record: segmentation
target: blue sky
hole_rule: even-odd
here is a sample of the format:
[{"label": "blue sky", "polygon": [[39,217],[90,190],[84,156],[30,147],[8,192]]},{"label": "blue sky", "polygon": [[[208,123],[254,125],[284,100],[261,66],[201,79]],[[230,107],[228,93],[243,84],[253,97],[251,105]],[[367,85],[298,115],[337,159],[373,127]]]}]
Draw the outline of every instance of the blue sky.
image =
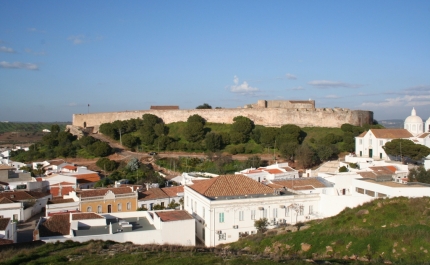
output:
[{"label": "blue sky", "polygon": [[150,105],[178,105],[182,109],[190,109],[204,103],[217,107],[233,108],[256,102],[260,99],[316,100],[316,107],[340,107],[354,109],[372,110],[376,119],[403,119],[409,115],[413,106],[425,121],[430,115],[430,1],[181,1],[11,1],[2,1],[0,12],[0,92],[1,98],[0,121],[72,121],[72,113],[84,113],[97,112],[149,109]]}]

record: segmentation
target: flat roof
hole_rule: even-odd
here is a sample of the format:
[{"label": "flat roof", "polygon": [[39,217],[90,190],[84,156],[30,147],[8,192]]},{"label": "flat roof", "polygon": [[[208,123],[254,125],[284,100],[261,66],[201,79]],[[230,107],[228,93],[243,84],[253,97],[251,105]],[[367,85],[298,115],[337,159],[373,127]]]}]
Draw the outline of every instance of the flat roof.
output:
[{"label": "flat roof", "polygon": [[73,230],[74,236],[83,236],[98,235],[109,234],[109,227],[112,223],[112,230],[113,234],[120,233],[128,233],[120,230],[122,230],[120,223],[123,221],[129,222],[130,225],[132,225],[132,232],[152,230],[156,230],[155,226],[151,225],[148,220],[144,217],[132,217],[128,218],[116,219],[117,218],[110,219],[106,219],[106,225],[102,226],[82,226],[77,229],[79,230]]},{"label": "flat roof", "polygon": [[372,179],[359,179],[357,180],[362,181],[376,184],[389,187],[396,188],[430,188],[430,185],[422,184],[424,183],[414,182],[408,182],[407,184],[403,184],[391,181],[387,181],[379,182]]}]

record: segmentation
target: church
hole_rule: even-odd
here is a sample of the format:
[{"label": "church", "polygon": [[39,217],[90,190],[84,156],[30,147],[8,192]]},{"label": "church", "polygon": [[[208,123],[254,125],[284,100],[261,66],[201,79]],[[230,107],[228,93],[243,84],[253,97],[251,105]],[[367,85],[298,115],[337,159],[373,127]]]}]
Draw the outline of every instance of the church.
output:
[{"label": "church", "polygon": [[368,131],[364,132],[355,138],[355,154],[359,157],[364,157],[379,160],[393,160],[385,152],[382,147],[388,142],[394,139],[407,139],[411,140],[415,143],[424,145],[430,148],[430,118],[424,123],[422,119],[417,114],[415,109],[413,108],[411,112],[411,115],[406,118],[404,124],[404,129],[371,129]]}]

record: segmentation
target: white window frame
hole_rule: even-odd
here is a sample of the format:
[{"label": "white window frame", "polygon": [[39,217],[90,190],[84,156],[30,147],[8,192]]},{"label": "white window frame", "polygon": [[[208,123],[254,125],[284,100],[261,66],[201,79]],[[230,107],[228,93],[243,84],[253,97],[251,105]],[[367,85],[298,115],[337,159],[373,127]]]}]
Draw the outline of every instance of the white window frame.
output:
[{"label": "white window frame", "polygon": [[129,202],[127,202],[127,210],[131,210],[131,203]]},{"label": "white window frame", "polygon": [[98,213],[102,213],[102,206],[100,205],[98,205],[97,210]]},{"label": "white window frame", "polygon": [[239,221],[244,221],[244,211],[239,211]]},{"label": "white window frame", "polygon": [[117,211],[120,212],[122,211],[122,203],[118,203],[117,207]]},{"label": "white window frame", "polygon": [[219,223],[224,223],[225,219],[224,221],[224,212],[220,212],[219,215]]},{"label": "white window frame", "polygon": [[90,206],[87,207],[87,212],[92,212],[92,207]]},{"label": "white window frame", "polygon": [[251,220],[255,220],[256,216],[256,210],[251,210]]}]

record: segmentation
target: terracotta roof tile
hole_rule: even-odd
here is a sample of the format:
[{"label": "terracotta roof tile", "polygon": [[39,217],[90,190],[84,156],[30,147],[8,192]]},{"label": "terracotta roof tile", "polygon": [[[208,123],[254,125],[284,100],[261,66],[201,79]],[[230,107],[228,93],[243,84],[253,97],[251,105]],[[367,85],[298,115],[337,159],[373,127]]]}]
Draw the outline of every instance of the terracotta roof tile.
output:
[{"label": "terracotta roof tile", "polygon": [[395,171],[393,172],[389,167],[385,166],[376,166],[374,167],[369,167],[369,169],[370,169],[377,175],[391,175],[395,173]]},{"label": "terracotta roof tile", "polygon": [[425,133],[421,134],[418,138],[424,138],[428,136],[429,134],[430,136],[430,133]]},{"label": "terracotta roof tile", "polygon": [[71,199],[64,199],[60,197],[58,198],[54,198],[53,200],[49,200],[48,203],[48,204],[52,204],[67,203],[74,202],[74,200],[70,198]]},{"label": "terracotta roof tile", "polygon": [[14,191],[12,192],[4,192],[0,193],[0,198],[7,198],[15,202],[16,201],[18,201],[31,200],[36,199],[26,191]]},{"label": "terracotta roof tile", "polygon": [[75,191],[75,188],[71,186],[62,186],[61,188],[61,192],[60,194],[60,189],[57,185],[57,187],[52,187],[50,188],[50,192],[53,197],[64,196],[62,195],[68,194],[73,191]]},{"label": "terracotta roof tile", "polygon": [[10,170],[14,169],[14,168],[4,164],[0,164],[0,170]]},{"label": "terracotta roof tile", "polygon": [[267,169],[267,168],[263,170],[271,174],[277,174],[284,173],[284,172],[278,169]]},{"label": "terracotta roof tile", "polygon": [[272,183],[289,189],[296,190],[305,190],[309,189],[322,188],[327,187],[323,183],[316,178],[300,178],[296,179],[278,180],[273,180]]},{"label": "terracotta roof tile", "polygon": [[203,195],[207,197],[237,196],[243,195],[260,194],[264,194],[273,193],[273,189],[269,187],[243,175],[223,175],[203,182],[197,183],[190,186],[190,188]]},{"label": "terracotta roof tile", "polygon": [[182,186],[172,186],[174,187],[161,188],[162,191],[170,197],[175,197],[179,196],[176,194],[180,193],[183,193],[184,191],[184,187]]},{"label": "terracotta roof tile", "polygon": [[78,168],[75,166],[71,165],[67,165],[62,168],[64,168],[70,170],[75,170]]},{"label": "terracotta roof tile", "polygon": [[405,129],[372,129],[370,130],[376,138],[396,139],[405,138],[409,138],[414,136],[407,130]]},{"label": "terracotta roof tile", "polygon": [[11,218],[0,218],[0,230],[2,231],[6,230],[6,229],[9,224],[11,220]]},{"label": "terracotta roof tile", "polygon": [[356,172],[363,178],[377,179],[376,178],[376,174],[373,172]]},{"label": "terracotta roof tile", "polygon": [[6,197],[2,197],[1,199],[0,197],[0,204],[13,203],[14,203],[14,202]]},{"label": "terracotta roof tile", "polygon": [[166,222],[172,221],[189,220],[194,218],[187,212],[182,210],[177,210],[179,211],[171,211],[155,212],[155,214],[156,214],[160,217],[161,221]]},{"label": "terracotta roof tile", "polygon": [[95,219],[103,219],[105,218],[99,215],[100,214],[92,213],[76,213],[72,214],[72,220],[78,220]]},{"label": "terracotta roof tile", "polygon": [[169,198],[169,197],[162,189],[158,188],[152,188],[148,190],[143,192],[140,192],[139,195],[139,201],[145,201],[158,199]]},{"label": "terracotta roof tile", "polygon": [[70,233],[70,214],[68,213],[66,214],[57,214],[50,217],[44,222],[39,225],[39,229],[40,237],[60,236],[65,235],[69,235]]},{"label": "terracotta roof tile", "polygon": [[76,177],[78,183],[91,183],[96,182],[100,180],[100,176],[96,173],[90,173],[88,174],[81,174],[71,175],[75,177]]},{"label": "terracotta roof tile", "polygon": [[79,196],[82,198],[90,197],[103,196],[110,190],[111,191],[115,194],[122,194],[133,193],[133,191],[128,187],[122,187],[118,188],[108,188],[98,189],[88,190],[84,190],[77,192],[79,198]]}]

